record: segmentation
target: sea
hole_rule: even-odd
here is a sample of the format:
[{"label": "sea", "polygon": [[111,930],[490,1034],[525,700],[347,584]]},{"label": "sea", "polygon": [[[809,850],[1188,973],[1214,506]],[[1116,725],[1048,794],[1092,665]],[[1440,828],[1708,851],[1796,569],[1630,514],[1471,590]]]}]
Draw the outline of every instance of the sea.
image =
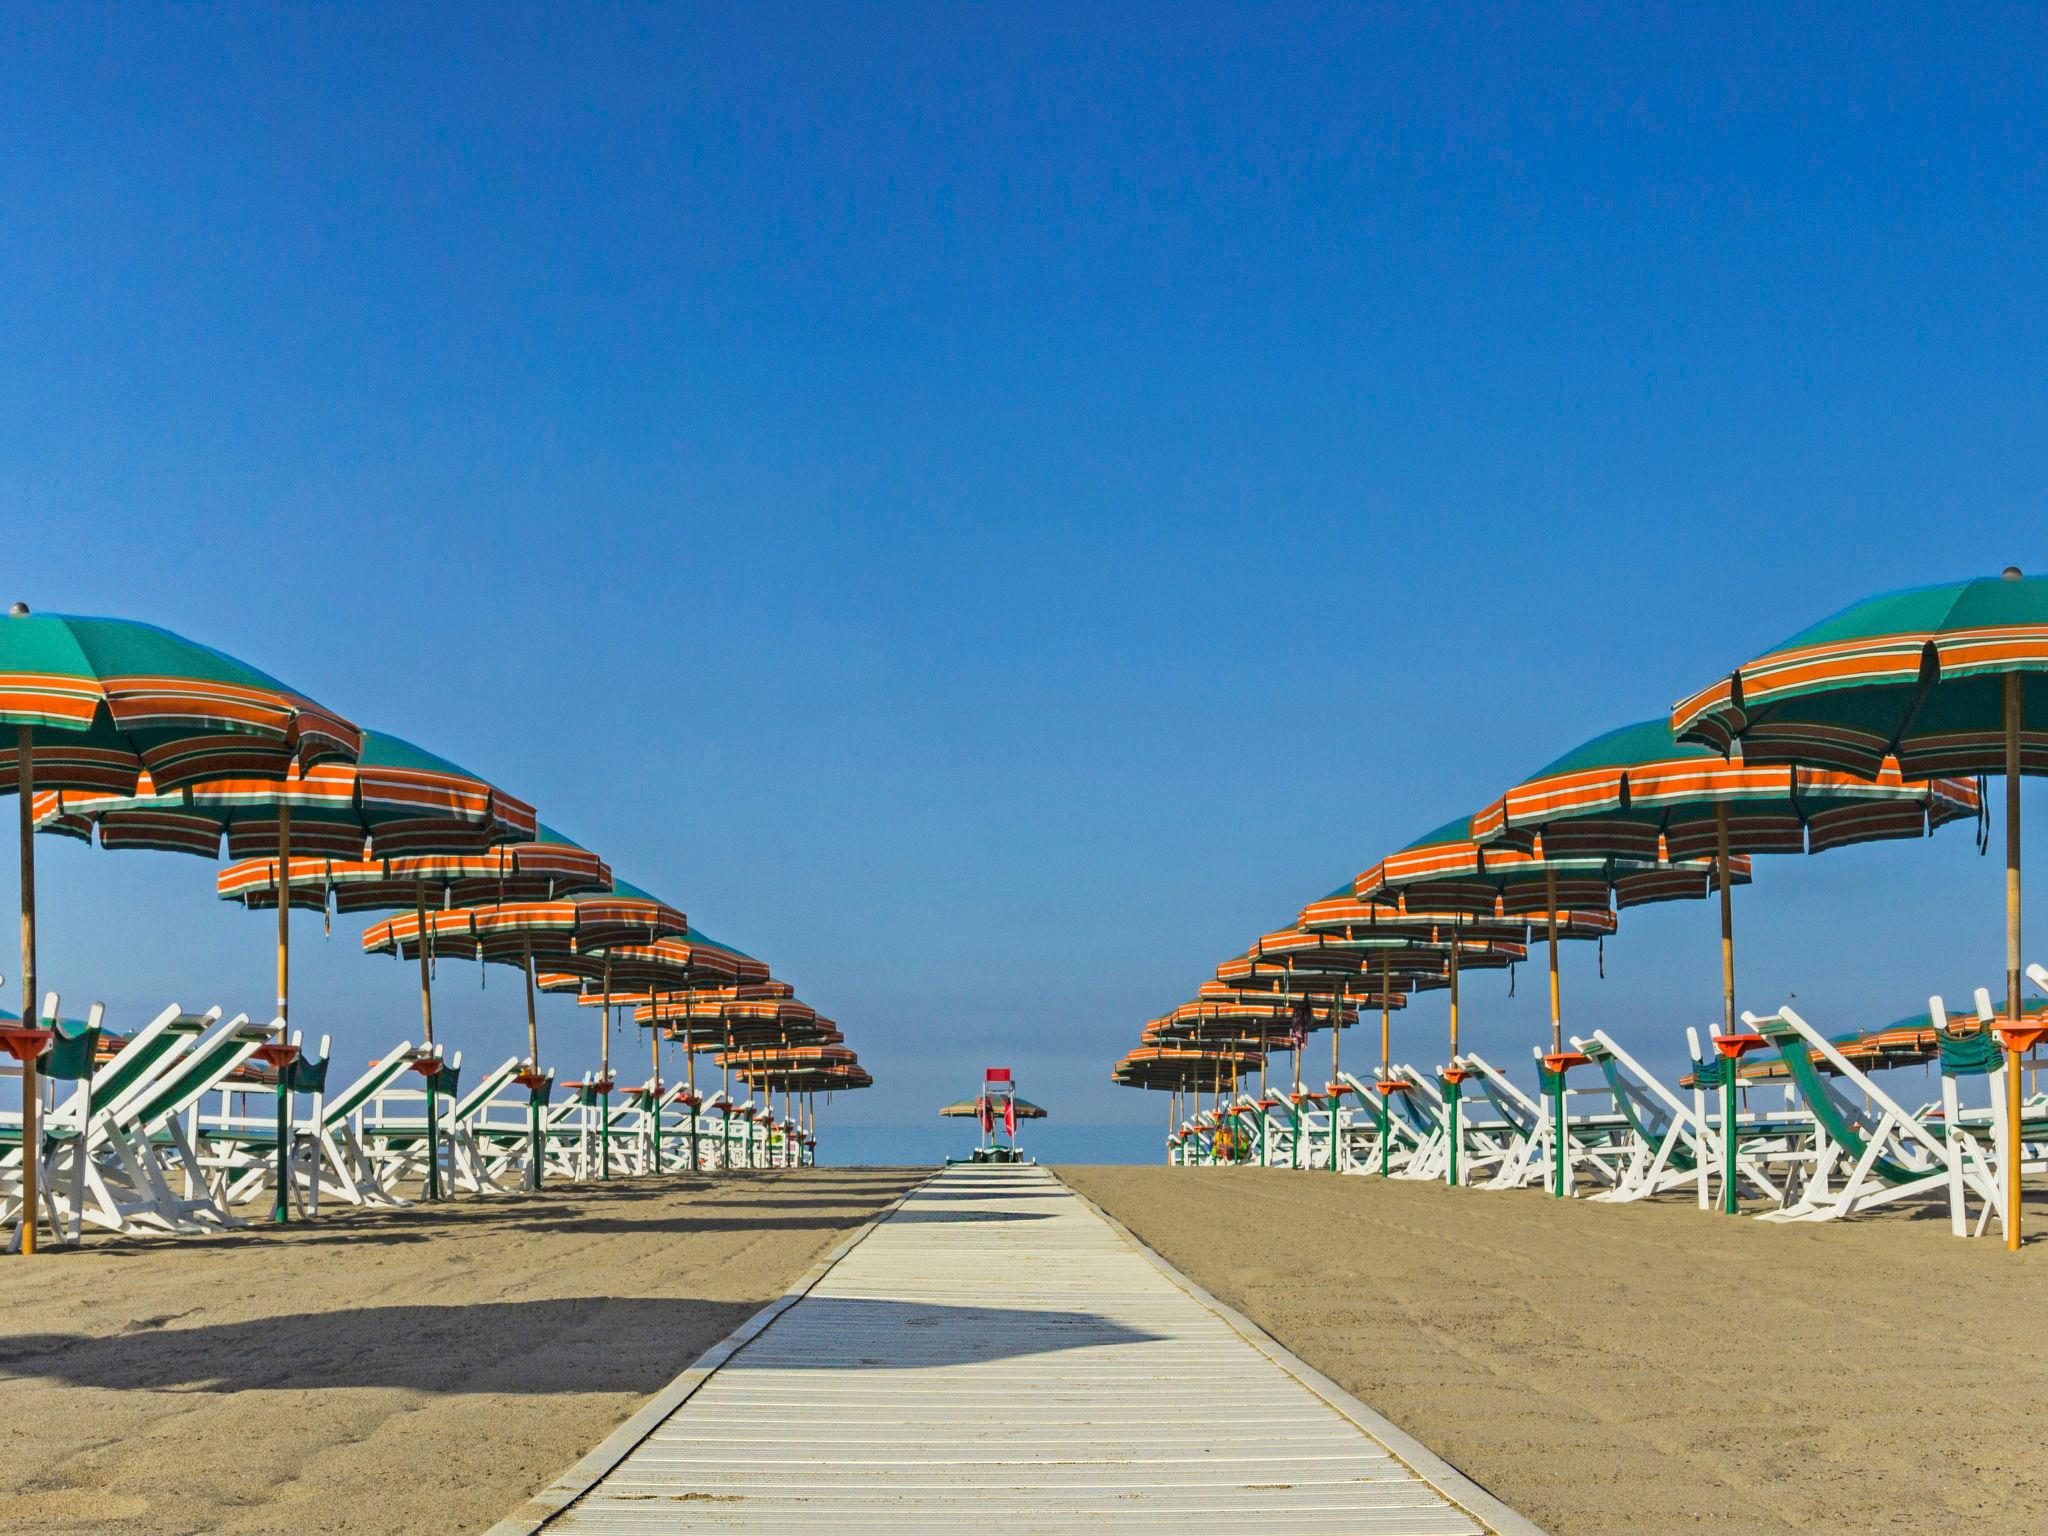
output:
[{"label": "sea", "polygon": [[[979,1135],[970,1120],[942,1124],[833,1126],[820,1115],[818,1162],[826,1166],[887,1165],[930,1166],[970,1153]],[[1165,1162],[1163,1133],[1158,1126],[1043,1124],[1021,1126],[1017,1140],[1025,1153],[1043,1164],[1136,1164]]]}]

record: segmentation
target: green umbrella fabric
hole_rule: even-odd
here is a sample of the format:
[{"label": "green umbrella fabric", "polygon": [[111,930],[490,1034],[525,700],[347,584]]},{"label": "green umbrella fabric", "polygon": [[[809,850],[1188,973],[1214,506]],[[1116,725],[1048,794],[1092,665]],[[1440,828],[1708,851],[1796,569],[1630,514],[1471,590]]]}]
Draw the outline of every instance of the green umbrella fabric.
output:
[{"label": "green umbrella fabric", "polygon": [[538,827],[532,806],[444,758],[390,733],[365,730],[356,761],[322,763],[281,780],[241,777],[207,779],[170,792],[111,795],[57,791],[37,796],[37,829],[91,840],[96,831],[102,847],[185,852],[218,859],[224,836],[230,856],[242,860],[270,853],[273,875],[280,834],[280,807],[290,807],[292,853],[354,861],[403,855],[478,854],[495,845],[532,839]]},{"label": "green umbrella fabric", "polygon": [[2016,672],[2023,678],[2022,772],[2048,775],[2048,578],[2011,575],[1912,588],[1865,599],[1808,628],[1674,706],[1669,722],[1676,737],[1728,754],[1738,744],[1747,763],[1802,763],[1874,778],[1892,756],[1906,779],[2004,772],[2002,678]]},{"label": "green umbrella fabric", "polygon": [[1702,743],[1677,740],[1666,717],[1607,731],[1565,754],[1514,786],[1473,818],[1473,839],[1483,845],[1536,849],[1550,856],[1614,856],[1656,864],[1712,858],[1718,849],[1717,815],[1724,811],[1732,853],[1814,853],[1856,842],[1921,836],[1948,822],[1980,815],[1981,802],[1973,781],[1961,778],[1905,780],[1893,766],[1873,779],[1821,768],[1730,759]]},{"label": "green umbrella fabric", "polygon": [[37,788],[133,795],[144,781],[154,793],[225,775],[282,779],[293,767],[354,758],[361,749],[361,731],[346,719],[245,662],[156,626],[118,619],[31,613],[18,607],[0,619],[0,789],[19,785],[18,728],[29,729]]}]

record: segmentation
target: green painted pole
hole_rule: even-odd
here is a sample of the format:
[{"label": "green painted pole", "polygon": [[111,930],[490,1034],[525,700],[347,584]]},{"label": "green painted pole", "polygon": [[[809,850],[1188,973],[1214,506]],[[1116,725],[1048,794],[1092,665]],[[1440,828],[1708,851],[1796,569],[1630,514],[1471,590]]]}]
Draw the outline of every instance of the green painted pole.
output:
[{"label": "green painted pole", "polygon": [[1554,1074],[1553,1092],[1554,1104],[1554,1197],[1563,1198],[1565,1193],[1565,1073],[1560,1070]]},{"label": "green painted pole", "polygon": [[1737,1156],[1737,1109],[1736,1062],[1724,1058],[1723,1067],[1726,1074],[1723,1085],[1723,1126],[1724,1156],[1722,1206],[1724,1214],[1736,1214],[1738,1210],[1736,1178]]},{"label": "green painted pole", "polygon": [[290,1117],[290,1094],[288,1084],[288,1065],[280,1064],[278,1068],[277,1101],[277,1127],[278,1147],[277,1170],[277,1192],[272,1218],[276,1224],[285,1224],[289,1221],[288,1210]]}]

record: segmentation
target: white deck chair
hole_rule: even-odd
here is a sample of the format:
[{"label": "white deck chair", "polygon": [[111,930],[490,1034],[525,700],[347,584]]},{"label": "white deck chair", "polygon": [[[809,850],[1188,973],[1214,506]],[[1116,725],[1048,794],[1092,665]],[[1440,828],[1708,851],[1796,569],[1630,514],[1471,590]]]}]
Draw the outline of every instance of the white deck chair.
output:
[{"label": "white deck chair", "polygon": [[[1745,1022],[1782,1047],[1821,1137],[1815,1165],[1799,1198],[1784,1209],[1762,1213],[1759,1219],[1770,1221],[1817,1221],[1837,1219],[1902,1199],[1935,1192],[1950,1198],[1952,1165],[1949,1145],[1912,1112],[1904,1108],[1788,1005],[1767,1017],[1744,1013]],[[1803,1057],[1806,1050],[1818,1055],[1840,1080],[1863,1093],[1868,1108],[1853,1103]],[[1981,1169],[1964,1168],[1959,1173],[1966,1188],[1973,1186],[1988,1203],[1997,1201],[1996,1178],[1981,1179]],[[1833,1174],[1843,1173],[1840,1189],[1834,1187]]]}]

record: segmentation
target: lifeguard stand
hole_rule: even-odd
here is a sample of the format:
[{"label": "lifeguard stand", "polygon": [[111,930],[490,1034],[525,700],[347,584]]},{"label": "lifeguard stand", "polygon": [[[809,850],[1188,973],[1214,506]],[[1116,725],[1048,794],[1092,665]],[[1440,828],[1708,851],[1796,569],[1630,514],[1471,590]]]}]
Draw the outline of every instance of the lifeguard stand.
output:
[{"label": "lifeguard stand", "polygon": [[988,1068],[985,1073],[983,1089],[979,1096],[947,1105],[939,1112],[942,1117],[977,1119],[981,1133],[981,1140],[968,1157],[949,1158],[947,1163],[1032,1163],[1016,1143],[1016,1127],[1019,1120],[1045,1118],[1046,1110],[1017,1096],[1010,1068]]}]

